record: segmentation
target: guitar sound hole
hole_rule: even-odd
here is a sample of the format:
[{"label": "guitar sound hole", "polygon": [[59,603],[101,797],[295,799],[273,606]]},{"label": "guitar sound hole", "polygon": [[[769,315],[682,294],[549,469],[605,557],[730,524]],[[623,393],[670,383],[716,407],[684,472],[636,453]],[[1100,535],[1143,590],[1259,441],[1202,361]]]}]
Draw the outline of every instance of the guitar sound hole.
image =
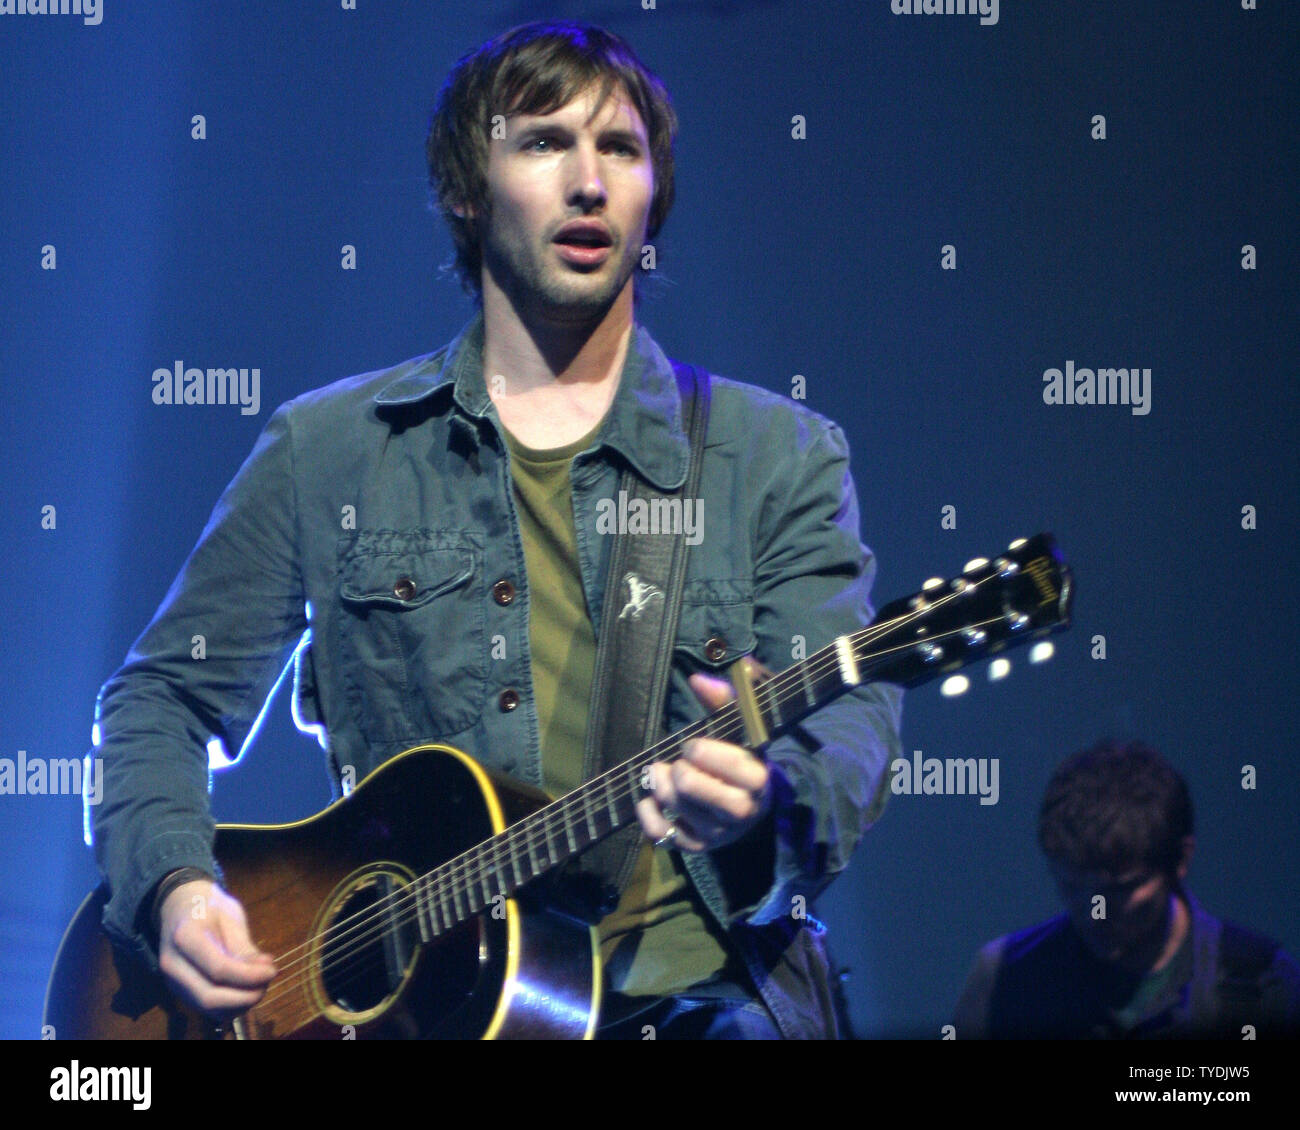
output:
[{"label": "guitar sound hole", "polygon": [[361,1013],[379,1006],[398,989],[414,958],[419,939],[417,929],[409,922],[400,922],[390,909],[391,901],[386,897],[394,888],[391,876],[381,874],[373,876],[342,899],[331,918],[320,953],[321,980],[327,996],[340,1008],[349,1012]]}]

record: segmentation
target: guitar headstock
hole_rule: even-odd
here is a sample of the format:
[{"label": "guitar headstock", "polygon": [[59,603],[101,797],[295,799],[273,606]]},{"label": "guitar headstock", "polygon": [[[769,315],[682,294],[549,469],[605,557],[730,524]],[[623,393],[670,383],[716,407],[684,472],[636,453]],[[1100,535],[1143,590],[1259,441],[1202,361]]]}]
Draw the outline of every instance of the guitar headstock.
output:
[{"label": "guitar headstock", "polygon": [[854,635],[856,658],[870,678],[914,687],[993,654],[1068,629],[1073,592],[1072,575],[1051,534],[1041,533],[1031,538],[1017,540],[994,559],[976,558],[956,578],[929,580],[917,594],[884,605],[870,628]]}]

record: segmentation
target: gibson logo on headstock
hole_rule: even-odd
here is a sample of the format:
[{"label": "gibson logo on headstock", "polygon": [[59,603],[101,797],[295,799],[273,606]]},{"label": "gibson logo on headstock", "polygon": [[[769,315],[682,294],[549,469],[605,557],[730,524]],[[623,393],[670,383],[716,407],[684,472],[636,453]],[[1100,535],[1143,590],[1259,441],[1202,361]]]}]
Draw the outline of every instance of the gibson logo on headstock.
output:
[{"label": "gibson logo on headstock", "polygon": [[1052,582],[1051,577],[1053,570],[1051,558],[1044,556],[1035,559],[1025,566],[1024,570],[1030,576],[1041,595],[1040,606],[1054,604],[1059,600],[1059,592]]}]

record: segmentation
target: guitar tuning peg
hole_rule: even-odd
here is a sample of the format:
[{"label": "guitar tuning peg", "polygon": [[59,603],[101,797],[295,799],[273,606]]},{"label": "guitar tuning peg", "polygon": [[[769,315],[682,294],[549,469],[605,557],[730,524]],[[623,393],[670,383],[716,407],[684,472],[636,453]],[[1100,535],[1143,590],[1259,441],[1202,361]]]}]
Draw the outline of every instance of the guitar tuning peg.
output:
[{"label": "guitar tuning peg", "polygon": [[927,592],[931,592],[944,586],[945,582],[943,578],[935,577],[926,580],[922,586],[922,591]]},{"label": "guitar tuning peg", "polygon": [[983,557],[977,557],[968,562],[963,569],[963,573],[970,574],[989,565],[988,559]]},{"label": "guitar tuning peg", "polygon": [[1008,547],[1009,551],[1015,551],[1027,544],[1027,539],[1023,538],[1018,538],[1011,542]]},{"label": "guitar tuning peg", "polygon": [[1049,640],[1041,640],[1030,648],[1028,655],[1029,663],[1042,663],[1051,659],[1055,652],[1054,644]]},{"label": "guitar tuning peg", "polygon": [[941,683],[939,689],[941,694],[947,697],[955,697],[965,693],[970,688],[970,682],[967,676],[960,674],[955,674],[950,676]]},{"label": "guitar tuning peg", "polygon": [[1010,673],[1011,667],[1011,662],[1002,656],[991,661],[988,667],[988,677],[990,681],[997,681],[1006,677]]}]

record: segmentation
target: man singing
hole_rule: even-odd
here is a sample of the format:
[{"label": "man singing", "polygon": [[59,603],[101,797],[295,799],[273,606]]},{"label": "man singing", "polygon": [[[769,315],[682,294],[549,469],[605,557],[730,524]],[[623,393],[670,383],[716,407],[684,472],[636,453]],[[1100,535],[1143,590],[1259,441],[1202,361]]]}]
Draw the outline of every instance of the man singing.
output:
[{"label": "man singing", "polygon": [[[337,792],[412,745],[437,740],[556,796],[580,785],[601,614],[611,539],[597,522],[598,503],[614,498],[623,466],[665,492],[686,482],[690,452],[674,368],[633,312],[643,249],[663,225],[673,199],[674,112],[663,85],[616,35],[592,26],[546,22],[513,29],[460,60],[439,93],[427,141],[430,178],[477,313],[452,342],[434,353],[304,394],[275,412],[156,616],[99,696],[97,756],[105,762],[104,800],[94,811],[94,850],[112,888],[104,923],[112,938],[158,966],[178,993],[214,1016],[232,1016],[256,1004],[278,973],[271,956],[258,952],[241,905],[218,885],[205,748],[211,737],[238,751],[291,652],[297,647],[296,710],[321,735]],[[827,1038],[837,1034],[821,928],[806,907],[846,863],[886,795],[887,767],[899,751],[897,687],[861,686],[769,744],[763,760],[738,744],[698,737],[654,767],[637,811],[644,834],[633,869],[597,924],[606,983],[601,1036]],[[874,559],[862,542],[843,431],[805,406],[742,383],[711,377],[711,408],[682,605],[663,723],[668,734],[726,702],[732,690],[718,675],[745,654],[775,671],[869,622]],[[206,659],[192,659],[193,635],[206,639]],[[188,912],[196,894],[208,909],[197,921]]]}]

